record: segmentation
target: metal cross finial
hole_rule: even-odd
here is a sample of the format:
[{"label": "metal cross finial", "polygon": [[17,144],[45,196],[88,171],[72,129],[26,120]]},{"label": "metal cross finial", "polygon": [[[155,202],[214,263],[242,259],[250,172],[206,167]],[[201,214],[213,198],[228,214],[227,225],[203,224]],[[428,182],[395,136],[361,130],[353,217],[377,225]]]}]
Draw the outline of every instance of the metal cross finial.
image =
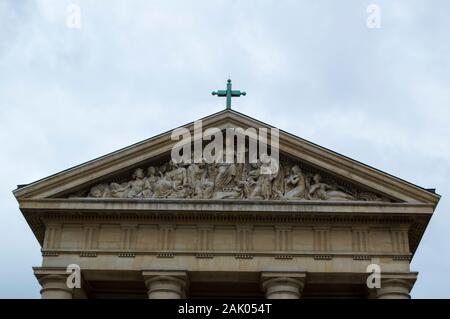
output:
[{"label": "metal cross finial", "polygon": [[226,97],[226,109],[231,109],[231,99],[232,97],[236,97],[245,96],[247,92],[242,92],[238,90],[232,90],[232,86],[231,79],[227,79],[227,89],[225,90],[212,91],[212,95],[216,95],[220,97]]}]

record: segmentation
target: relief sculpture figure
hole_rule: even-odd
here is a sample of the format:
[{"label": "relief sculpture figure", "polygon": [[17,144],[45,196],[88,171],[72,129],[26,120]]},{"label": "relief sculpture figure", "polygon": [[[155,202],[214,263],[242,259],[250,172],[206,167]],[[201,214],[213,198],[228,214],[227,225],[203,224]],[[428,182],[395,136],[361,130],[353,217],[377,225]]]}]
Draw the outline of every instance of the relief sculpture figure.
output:
[{"label": "relief sculpture figure", "polygon": [[[308,170],[304,171],[299,164],[287,161],[276,163],[277,166],[275,170],[270,167],[274,163],[258,161],[254,163],[176,163],[168,161],[159,166],[149,166],[145,174],[142,168],[135,169],[130,178],[117,182],[102,182],[93,186],[83,194],[88,197],[95,198],[129,198],[162,199],[166,198],[181,199],[208,199],[213,200],[232,199],[271,200],[297,200],[301,201],[310,200],[341,201],[390,201],[384,197],[365,190],[359,190],[340,185],[329,176],[323,180],[320,174]],[[72,198],[81,195],[71,195]]]},{"label": "relief sculpture figure", "polygon": [[353,196],[342,191],[337,190],[333,187],[325,183],[321,182],[321,175],[315,174],[313,178],[314,183],[311,187],[309,192],[310,196],[314,199],[325,200],[354,200]]},{"label": "relief sculpture figure", "polygon": [[120,184],[116,183],[111,183],[110,187],[111,189],[111,193],[112,197],[121,198],[136,198],[143,197],[142,192],[144,189],[145,180],[144,179],[144,173],[143,169],[139,168],[134,171],[131,181]]},{"label": "relief sculpture figure", "polygon": [[105,183],[101,183],[96,185],[91,188],[89,193],[88,197],[99,198],[106,198],[111,197],[111,191],[109,185]]},{"label": "relief sculpture figure", "polygon": [[169,166],[169,170],[166,172],[166,168],[161,170],[166,173],[161,178],[153,184],[152,190],[153,188],[154,197],[159,198],[165,198],[174,197],[179,191],[181,195],[183,187],[187,183],[187,178],[186,169],[180,165],[170,162]]},{"label": "relief sculpture figure", "polygon": [[294,165],[291,169],[291,173],[286,180],[286,184],[288,185],[292,185],[293,186],[284,196],[285,199],[302,199],[306,198],[306,180],[299,166],[298,165]]}]

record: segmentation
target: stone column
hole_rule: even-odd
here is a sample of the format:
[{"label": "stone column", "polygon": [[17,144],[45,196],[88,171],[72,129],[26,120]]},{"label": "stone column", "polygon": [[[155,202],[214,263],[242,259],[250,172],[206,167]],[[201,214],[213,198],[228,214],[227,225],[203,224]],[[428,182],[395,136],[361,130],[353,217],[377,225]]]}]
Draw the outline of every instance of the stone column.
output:
[{"label": "stone column", "polygon": [[417,277],[417,273],[408,273],[404,274],[381,274],[381,287],[376,290],[376,299],[410,299],[410,295],[409,293],[413,286],[415,282]]},{"label": "stone column", "polygon": [[41,291],[41,299],[73,299],[73,288],[68,288],[66,281],[69,274],[66,273],[66,269],[60,268],[42,268],[34,268],[34,273],[42,287]]},{"label": "stone column", "polygon": [[186,299],[186,291],[188,283],[188,279],[187,272],[183,271],[143,271],[143,275],[148,292],[148,299]]},{"label": "stone column", "polygon": [[303,290],[306,273],[298,272],[263,272],[261,275],[261,285],[267,299],[299,299]]}]

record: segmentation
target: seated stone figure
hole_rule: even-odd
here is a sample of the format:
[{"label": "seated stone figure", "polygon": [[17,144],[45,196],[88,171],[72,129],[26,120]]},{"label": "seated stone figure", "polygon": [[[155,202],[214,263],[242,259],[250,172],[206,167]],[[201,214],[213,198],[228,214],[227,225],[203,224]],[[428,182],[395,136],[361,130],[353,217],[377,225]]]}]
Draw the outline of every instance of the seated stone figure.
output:
[{"label": "seated stone figure", "polygon": [[252,190],[249,193],[247,190],[247,197],[250,199],[263,199],[267,200],[272,198],[272,185],[273,181],[276,177],[278,172],[274,175],[273,171],[267,169],[266,164],[259,161],[251,166],[251,169],[247,181],[246,186]]},{"label": "seated stone figure", "polygon": [[251,193],[248,197],[250,199],[264,199],[266,200],[271,199],[272,193],[272,181],[274,180],[275,176],[276,175],[266,174],[260,174],[260,175],[257,181],[256,180],[256,185]]},{"label": "seated stone figure", "polygon": [[123,198],[136,198],[143,197],[142,193],[144,189],[145,182],[144,177],[144,172],[140,167],[134,171],[132,180],[126,183],[119,184],[115,183],[111,183],[110,187],[111,189],[111,193],[112,197]]},{"label": "seated stone figure", "polygon": [[234,184],[236,173],[236,165],[233,163],[220,163],[217,167],[217,174],[215,178],[214,185],[214,191],[213,199],[236,199],[241,198],[242,195],[241,188]]},{"label": "seated stone figure", "polygon": [[144,191],[145,181],[145,177],[144,170],[140,168],[139,168],[134,171],[133,175],[133,179],[130,183],[130,190],[127,195],[128,198],[138,198],[143,197],[142,191],[143,192]]},{"label": "seated stone figure", "polygon": [[282,198],[290,200],[295,199],[307,199],[306,192],[307,186],[305,177],[302,172],[298,165],[294,165],[291,169],[290,175],[287,177],[286,182],[287,185],[292,185],[293,188],[286,192]]},{"label": "seated stone figure", "polygon": [[153,183],[152,188],[153,194],[155,198],[175,198],[179,196],[183,196],[183,189],[187,182],[187,178],[186,169],[180,165],[175,164],[171,162],[169,170],[162,176],[162,178]]},{"label": "seated stone figure", "polygon": [[197,198],[202,198],[203,196],[202,182],[203,176],[206,172],[206,170],[204,167],[204,163],[193,163],[188,166],[187,171],[187,183],[191,188],[192,186],[193,192],[192,197]]},{"label": "seated stone figure", "polygon": [[113,182],[110,185],[111,193],[111,197],[116,198],[126,198],[128,193],[129,187],[129,182],[125,182],[120,184]]},{"label": "seated stone figure", "polygon": [[218,191],[222,191],[230,185],[230,184],[233,180],[236,173],[236,168],[235,164],[221,163],[219,163],[217,169],[217,174],[215,180],[215,189]]},{"label": "seated stone figure", "polygon": [[152,166],[150,166],[147,170],[147,176],[145,180],[144,186],[144,190],[142,192],[143,197],[146,198],[151,198],[154,196],[152,187],[159,179],[159,178],[156,174],[156,168]]},{"label": "seated stone figure", "polygon": [[214,183],[216,175],[215,165],[213,164],[209,164],[204,171],[202,176],[201,183],[201,190],[202,194],[201,194],[200,198],[205,199],[211,199],[214,195]]},{"label": "seated stone figure", "polygon": [[243,192],[243,197],[246,198],[251,198],[251,195],[254,191],[257,186],[257,184],[260,174],[260,169],[261,163],[259,162],[255,162],[257,163],[250,163],[247,169],[245,174],[243,174],[244,178],[237,184],[242,188]]}]

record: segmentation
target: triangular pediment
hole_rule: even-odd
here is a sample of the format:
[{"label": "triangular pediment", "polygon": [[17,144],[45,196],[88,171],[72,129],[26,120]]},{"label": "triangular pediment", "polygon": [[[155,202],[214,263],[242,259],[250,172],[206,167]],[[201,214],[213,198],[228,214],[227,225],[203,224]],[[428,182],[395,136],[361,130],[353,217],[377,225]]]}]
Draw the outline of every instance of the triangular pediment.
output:
[{"label": "triangular pediment", "polygon": [[[18,199],[71,198],[91,198],[163,199],[167,198],[188,199],[204,199],[299,200],[346,201],[362,201],[423,203],[436,205],[440,197],[429,191],[353,160],[283,131],[279,135],[280,169],[276,176],[260,177],[256,171],[260,167],[247,163],[235,165],[199,164],[173,166],[170,162],[170,151],[176,142],[171,139],[172,130],[99,158],[14,190],[14,194]],[[203,129],[212,128],[224,129],[228,127],[255,128],[271,128],[271,126],[232,110],[225,110],[202,119]],[[194,122],[183,126],[194,133]]]}]

